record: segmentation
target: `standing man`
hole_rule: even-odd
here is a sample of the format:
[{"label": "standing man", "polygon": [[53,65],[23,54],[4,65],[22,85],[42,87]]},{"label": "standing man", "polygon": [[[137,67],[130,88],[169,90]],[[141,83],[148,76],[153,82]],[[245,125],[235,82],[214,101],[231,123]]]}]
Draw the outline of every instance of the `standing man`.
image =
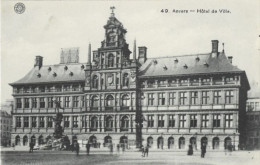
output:
[{"label": "standing man", "polygon": [[78,142],[74,142],[76,143],[75,146],[76,152],[78,157],[79,153],[79,143]]},{"label": "standing man", "polygon": [[89,141],[86,145],[86,150],[88,156],[90,151],[90,146]]},{"label": "standing man", "polygon": [[201,147],[201,157],[204,158],[205,157],[206,149],[206,144],[204,142]]},{"label": "standing man", "polygon": [[29,145],[30,147],[29,153],[33,152],[34,143],[31,141]]},{"label": "standing man", "polygon": [[148,158],[149,146],[149,145],[147,145],[145,149],[145,153]]}]

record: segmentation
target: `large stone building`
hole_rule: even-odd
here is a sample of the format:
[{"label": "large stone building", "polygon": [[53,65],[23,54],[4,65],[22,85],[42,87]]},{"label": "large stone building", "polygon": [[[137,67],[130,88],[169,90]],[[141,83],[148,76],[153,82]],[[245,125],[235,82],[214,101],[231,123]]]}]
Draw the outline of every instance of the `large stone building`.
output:
[{"label": "large stone building", "polygon": [[3,110],[0,110],[0,114],[1,130],[0,129],[1,137],[1,146],[10,146],[11,144],[11,138],[12,122],[12,118],[11,114],[10,114]]},{"label": "large stone building", "polygon": [[246,116],[247,114],[246,131],[246,148],[249,149],[260,149],[260,97],[249,97],[247,101],[247,109]]},{"label": "large stone building", "polygon": [[199,150],[201,142],[206,142],[209,149],[223,149],[226,143],[231,143],[236,146],[244,141],[245,130],[243,126],[246,106],[247,91],[249,86],[245,72],[232,65],[232,57],[227,58],[224,51],[218,51],[218,40],[212,40],[212,52],[203,54],[186,55],[170,57],[147,58],[147,47],[138,47],[138,58],[136,51],[136,45],[134,43],[133,54],[129,49],[125,39],[126,31],[121,22],[117,20],[113,11],[105,27],[105,38],[101,43],[101,47],[92,53],[89,45],[88,63],[79,63],[79,48],[67,49],[62,49],[60,65],[43,65],[43,57],[37,55],[34,67],[21,79],[11,84],[15,103],[13,114],[14,128],[12,134],[12,140],[18,145],[28,145],[29,140],[35,141],[40,144],[45,142],[54,133],[54,124],[52,118],[55,114],[55,107],[53,100],[61,101],[62,112],[64,116],[62,125],[65,129],[64,132],[70,139],[87,140],[94,144],[99,143],[104,146],[108,143],[133,145],[148,144],[155,149],[185,149],[190,142]]}]

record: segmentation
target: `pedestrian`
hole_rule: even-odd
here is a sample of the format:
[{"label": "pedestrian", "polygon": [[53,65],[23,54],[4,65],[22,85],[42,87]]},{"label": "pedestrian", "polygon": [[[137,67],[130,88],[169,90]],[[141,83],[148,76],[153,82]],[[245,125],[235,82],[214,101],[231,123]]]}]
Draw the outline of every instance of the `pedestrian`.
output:
[{"label": "pedestrian", "polygon": [[191,144],[189,144],[188,155],[193,155],[193,148]]},{"label": "pedestrian", "polygon": [[117,152],[119,155],[120,151],[120,146],[121,145],[117,144]]},{"label": "pedestrian", "polygon": [[143,144],[141,147],[142,157],[146,156],[145,155],[145,150]]},{"label": "pedestrian", "polygon": [[228,148],[229,155],[233,154],[232,153],[233,146],[230,144],[229,143]]},{"label": "pedestrian", "polygon": [[88,156],[90,151],[90,146],[89,141],[86,145],[86,150]]},{"label": "pedestrian", "polygon": [[29,145],[30,148],[29,153],[33,152],[34,144],[33,142],[30,142]]},{"label": "pedestrian", "polygon": [[123,142],[122,148],[122,152],[124,155],[125,149],[125,144]]},{"label": "pedestrian", "polygon": [[12,143],[13,150],[15,150],[15,145],[16,144]]},{"label": "pedestrian", "polygon": [[110,153],[112,156],[113,152],[113,144],[111,142],[110,147]]},{"label": "pedestrian", "polygon": [[79,143],[77,142],[73,143],[75,144],[75,148],[77,156],[79,155],[79,151],[80,147],[79,149]]},{"label": "pedestrian", "polygon": [[206,144],[204,142],[201,147],[201,157],[204,158],[205,157],[206,149]]},{"label": "pedestrian", "polygon": [[148,158],[149,146],[148,144],[145,149],[145,153],[144,157],[146,155]]}]

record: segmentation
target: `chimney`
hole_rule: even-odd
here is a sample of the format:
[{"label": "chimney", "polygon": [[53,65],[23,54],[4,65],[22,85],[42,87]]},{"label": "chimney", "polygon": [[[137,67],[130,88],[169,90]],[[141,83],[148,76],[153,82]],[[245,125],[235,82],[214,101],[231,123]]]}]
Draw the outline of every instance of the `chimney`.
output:
[{"label": "chimney", "polygon": [[88,59],[87,64],[90,65],[91,65],[91,44],[89,44],[88,51],[88,58],[87,61]]},{"label": "chimney", "polygon": [[144,47],[138,47],[139,51],[139,53],[138,60],[140,64],[144,64],[146,62],[147,58],[147,47],[143,46]]},{"label": "chimney", "polygon": [[136,40],[134,40],[133,54],[133,60],[136,61]]},{"label": "chimney", "polygon": [[212,43],[212,57],[216,57],[218,54],[218,45],[219,41],[217,40],[213,40],[211,41]]},{"label": "chimney", "polygon": [[42,68],[43,61],[43,57],[41,56],[36,56],[35,61],[34,67],[38,66],[40,70],[41,66]]},{"label": "chimney", "polygon": [[228,59],[231,64],[232,64],[232,61],[233,57],[232,56],[228,56]]}]

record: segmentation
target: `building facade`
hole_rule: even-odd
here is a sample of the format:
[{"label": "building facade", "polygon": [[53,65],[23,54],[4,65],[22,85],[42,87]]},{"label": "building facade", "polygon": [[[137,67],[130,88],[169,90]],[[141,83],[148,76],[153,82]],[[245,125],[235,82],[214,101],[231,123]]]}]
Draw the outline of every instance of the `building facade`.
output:
[{"label": "building facade", "polygon": [[3,110],[0,111],[1,115],[0,117],[1,125],[1,146],[10,146],[11,144],[11,138],[12,122],[12,118],[11,114],[10,114]]},{"label": "building facade", "polygon": [[260,97],[249,97],[247,101],[247,110],[246,114],[247,118],[246,127],[246,145],[247,149],[260,149]]},{"label": "building facade", "polygon": [[135,43],[132,53],[129,49],[125,37],[127,31],[117,19],[112,12],[105,26],[105,38],[101,43],[101,47],[92,53],[90,44],[87,63],[79,63],[79,53],[78,48],[68,49],[62,49],[60,65],[43,65],[43,57],[37,55],[34,68],[20,80],[10,84],[13,88],[13,93],[15,104],[13,115],[14,128],[12,134],[12,140],[18,145],[28,145],[28,141],[32,140],[39,144],[45,143],[52,135],[54,131],[54,125],[52,118],[56,112],[53,100],[59,101],[64,109],[60,109],[64,116],[62,124],[65,134],[72,140],[87,140],[94,144],[99,143],[103,148],[109,143],[135,145],[148,144],[153,149],[186,149],[189,143],[199,150],[202,143],[206,143],[209,149],[223,149],[225,145],[231,143],[236,146],[244,141],[245,131],[243,127],[246,105],[247,92],[249,86],[245,72],[232,65],[232,57],[227,58],[224,51],[218,51],[218,40],[212,40],[212,53],[154,58],[147,58],[147,47],[138,47],[138,57]]}]

